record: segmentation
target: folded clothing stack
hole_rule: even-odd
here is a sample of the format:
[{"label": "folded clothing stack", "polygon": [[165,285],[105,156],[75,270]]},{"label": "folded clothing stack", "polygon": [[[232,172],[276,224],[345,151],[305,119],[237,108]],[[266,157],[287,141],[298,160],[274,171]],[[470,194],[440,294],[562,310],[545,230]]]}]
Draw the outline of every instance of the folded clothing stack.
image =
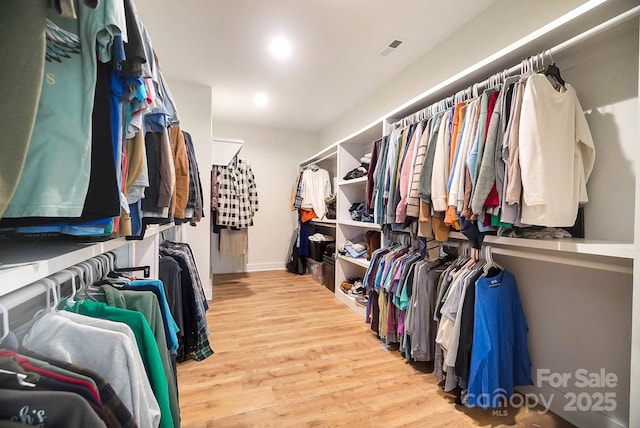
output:
[{"label": "folded clothing stack", "polygon": [[530,238],[535,239],[555,239],[570,238],[572,237],[571,233],[561,228],[532,226],[532,227],[510,229],[502,233],[499,233],[499,236],[510,237]]},{"label": "folded clothing stack", "polygon": [[367,246],[363,243],[355,243],[351,241],[346,241],[342,247],[344,253],[348,256],[353,258],[357,258],[361,257],[367,253]]},{"label": "folded clothing stack", "polygon": [[333,237],[328,235],[324,235],[320,233],[316,233],[308,237],[309,240],[315,242],[330,242],[335,241]]},{"label": "folded clothing stack", "polygon": [[343,180],[350,180],[362,177],[367,176],[368,172],[368,165],[362,165],[348,172],[343,178]]},{"label": "folded clothing stack", "polygon": [[370,152],[368,153],[366,153],[360,160],[363,165],[364,166],[368,168],[369,164],[370,165],[372,157],[372,153]]},{"label": "folded clothing stack", "polygon": [[337,197],[336,193],[332,193],[331,195],[325,198],[325,203],[327,211],[326,215],[324,216],[328,219],[336,219],[336,203],[337,205],[336,197]]},{"label": "folded clothing stack", "polygon": [[372,223],[374,219],[373,220],[373,215],[369,211],[369,210],[364,202],[357,202],[353,203],[349,210],[352,220]]}]

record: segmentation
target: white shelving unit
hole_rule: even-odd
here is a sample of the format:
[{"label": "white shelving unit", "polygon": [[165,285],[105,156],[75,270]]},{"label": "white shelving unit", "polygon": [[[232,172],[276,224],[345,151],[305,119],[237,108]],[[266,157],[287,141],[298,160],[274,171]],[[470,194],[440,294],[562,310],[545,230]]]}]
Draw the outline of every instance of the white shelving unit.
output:
[{"label": "white shelving unit", "polygon": [[[365,233],[370,230],[380,232],[382,228],[378,224],[352,220],[349,209],[354,203],[360,203],[366,201],[367,176],[349,180],[342,180],[338,181],[337,202],[337,222],[336,241],[338,245],[348,240],[354,242],[360,240],[364,242]],[[378,122],[361,133],[337,143],[338,157],[338,176],[343,177],[349,172],[361,165],[360,159],[367,153],[371,151],[373,142],[382,137],[382,122]],[[343,256],[339,256],[336,261],[336,285],[338,285],[347,278],[356,277],[363,277],[369,263],[366,259],[355,259]],[[355,303],[353,298],[345,294],[336,286],[335,291],[337,298],[348,306],[361,317],[365,318],[365,309]]]},{"label": "white shelving unit", "polygon": [[357,185],[361,183],[365,183],[367,182],[367,178],[368,177],[365,176],[361,177],[349,180],[342,180],[338,182],[338,185],[341,186]]},{"label": "white shelving unit", "polygon": [[355,258],[347,257],[339,254],[338,259],[343,260],[349,263],[365,268],[365,269],[369,267],[370,262],[364,258]]},{"label": "white shelving unit", "polygon": [[335,227],[337,223],[337,221],[336,220],[328,219],[322,219],[324,220],[316,219],[312,219],[311,221],[313,224],[326,226],[331,227]]},{"label": "white shelving unit", "polygon": [[366,308],[357,304],[355,301],[355,298],[341,291],[339,284],[336,284],[336,289],[335,294],[337,299],[343,303],[355,312],[359,316],[364,319],[366,312]]},{"label": "white shelving unit", "polygon": [[358,221],[350,220],[341,220],[340,219],[339,224],[343,226],[350,226],[364,229],[379,230],[382,228],[379,224],[367,222]]},{"label": "white shelving unit", "polygon": [[[602,367],[614,372],[620,381],[613,391],[616,396],[616,409],[609,412],[565,412],[567,392],[593,394],[574,385],[558,389],[545,385],[521,390],[554,398],[550,410],[578,426],[609,427],[640,427],[640,338],[640,226],[640,175],[636,171],[640,161],[640,149],[637,143],[640,129],[639,82],[639,6],[632,0],[588,1],[573,11],[423,92],[361,130],[334,144],[330,149],[337,151],[337,176],[342,177],[358,165],[359,159],[382,134],[382,126],[396,121],[544,50],[551,49],[565,80],[576,88],[596,145],[596,164],[588,184],[590,202],[585,207],[585,239],[543,240],[486,236],[484,243],[491,246],[496,260],[515,274],[529,327],[529,346],[532,358],[534,381],[538,367],[555,373],[574,373],[579,367],[595,373]],[[366,179],[338,181],[338,216],[336,228],[337,243],[352,238],[376,226],[352,221],[347,213],[352,203],[365,200]],[[364,273],[367,265],[339,256],[336,261],[336,286],[345,278]],[[337,288],[336,297],[362,316],[363,310]],[[450,240],[467,241],[462,233],[451,233]]]},{"label": "white shelving unit", "polygon": [[[634,244],[620,241],[611,241],[583,238],[547,239],[530,239],[506,237],[500,237],[488,235],[484,239],[484,244],[491,244],[508,247],[566,253],[565,256],[576,255],[589,255],[613,258],[632,260],[636,249]],[[449,237],[454,239],[467,240],[461,232],[451,232]]]}]

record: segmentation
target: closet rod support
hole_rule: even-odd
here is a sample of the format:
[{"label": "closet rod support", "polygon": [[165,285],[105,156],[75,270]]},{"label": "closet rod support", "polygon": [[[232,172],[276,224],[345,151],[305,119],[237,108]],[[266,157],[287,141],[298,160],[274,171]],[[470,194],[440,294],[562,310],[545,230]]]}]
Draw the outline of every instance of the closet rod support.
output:
[{"label": "closet rod support", "polygon": [[143,217],[141,221],[142,223],[140,235],[128,235],[124,238],[129,241],[132,240],[143,240],[145,236],[146,230],[148,225],[154,224],[158,224],[162,225],[171,222],[171,218],[163,218],[147,217]]}]

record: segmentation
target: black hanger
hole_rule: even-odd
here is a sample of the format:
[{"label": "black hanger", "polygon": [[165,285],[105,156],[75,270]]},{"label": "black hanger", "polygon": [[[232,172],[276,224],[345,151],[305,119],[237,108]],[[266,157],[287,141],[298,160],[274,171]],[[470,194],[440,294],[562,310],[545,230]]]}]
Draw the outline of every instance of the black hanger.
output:
[{"label": "black hanger", "polygon": [[565,82],[563,78],[561,77],[559,68],[556,66],[555,62],[547,66],[547,68],[544,73],[546,77],[547,76],[553,77],[562,87],[565,87]]},{"label": "black hanger", "polygon": [[117,277],[122,275],[116,275],[120,273],[130,272],[143,271],[143,275],[145,279],[150,277],[150,266],[146,265],[144,266],[138,266],[122,268],[114,268],[110,274],[107,276],[113,277]]}]

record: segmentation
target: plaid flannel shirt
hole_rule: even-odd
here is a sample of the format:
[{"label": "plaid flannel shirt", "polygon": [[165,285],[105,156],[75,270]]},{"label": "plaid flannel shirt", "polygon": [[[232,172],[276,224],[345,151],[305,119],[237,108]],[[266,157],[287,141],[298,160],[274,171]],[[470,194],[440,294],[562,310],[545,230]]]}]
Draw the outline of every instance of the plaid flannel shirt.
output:
[{"label": "plaid flannel shirt", "polygon": [[244,159],[237,157],[227,166],[218,168],[217,178],[218,186],[218,225],[231,227],[242,228],[248,227],[253,225],[253,214],[258,211],[258,197],[257,188],[253,171],[250,162]]}]

